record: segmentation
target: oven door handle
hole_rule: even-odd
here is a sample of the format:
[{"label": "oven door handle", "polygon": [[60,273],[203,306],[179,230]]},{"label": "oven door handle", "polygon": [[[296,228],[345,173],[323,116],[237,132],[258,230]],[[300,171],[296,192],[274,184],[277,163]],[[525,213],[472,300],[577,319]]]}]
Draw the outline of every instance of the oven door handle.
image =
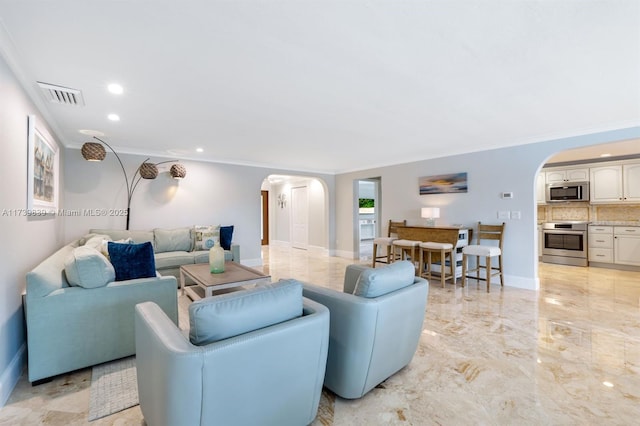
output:
[{"label": "oven door handle", "polygon": [[546,229],[542,231],[545,234],[562,234],[581,235],[585,235],[587,231],[580,231],[568,230],[556,229],[550,230],[552,229]]}]

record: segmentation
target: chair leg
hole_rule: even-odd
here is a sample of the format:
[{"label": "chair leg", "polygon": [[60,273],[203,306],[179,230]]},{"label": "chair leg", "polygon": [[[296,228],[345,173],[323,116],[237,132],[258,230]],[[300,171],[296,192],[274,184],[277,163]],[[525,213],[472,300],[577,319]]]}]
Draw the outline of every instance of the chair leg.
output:
[{"label": "chair leg", "polygon": [[372,268],[374,268],[376,267],[377,259],[376,260],[377,254],[377,245],[375,242],[373,245],[373,253]]},{"label": "chair leg", "polygon": [[392,262],[392,245],[388,245],[386,246],[387,258],[387,264],[391,264]]},{"label": "chair leg", "polygon": [[462,263],[462,269],[461,286],[464,287],[465,287],[466,282],[467,264],[467,255],[465,254],[463,254]]},{"label": "chair leg", "polygon": [[491,257],[487,256],[486,259],[486,278],[487,288],[487,292],[490,292],[491,269]]},{"label": "chair leg", "polygon": [[414,265],[415,272],[414,274],[415,276],[419,276],[420,275],[419,270],[419,265],[420,264],[416,265],[416,247],[413,247],[411,250],[411,261]]},{"label": "chair leg", "polygon": [[446,268],[445,263],[445,251],[441,250],[440,258],[441,268],[440,266],[441,272],[441,284],[444,289],[445,287]]},{"label": "chair leg", "polygon": [[449,252],[450,259],[450,263],[451,275],[452,281],[455,287],[455,285],[457,280],[455,272],[456,264],[456,263],[454,259],[454,252],[452,251]]},{"label": "chair leg", "polygon": [[499,255],[498,257],[499,261],[500,277],[501,286],[504,286],[504,279],[503,264],[503,260],[502,255]]}]

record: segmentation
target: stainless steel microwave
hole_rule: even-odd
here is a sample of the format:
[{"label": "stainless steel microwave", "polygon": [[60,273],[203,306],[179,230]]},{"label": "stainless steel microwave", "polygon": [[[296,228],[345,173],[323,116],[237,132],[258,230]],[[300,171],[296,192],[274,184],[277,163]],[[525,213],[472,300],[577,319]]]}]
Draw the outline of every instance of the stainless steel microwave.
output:
[{"label": "stainless steel microwave", "polygon": [[582,201],[589,201],[589,182],[584,181],[582,182],[560,182],[548,184],[546,186],[546,202],[550,203],[557,202]]}]

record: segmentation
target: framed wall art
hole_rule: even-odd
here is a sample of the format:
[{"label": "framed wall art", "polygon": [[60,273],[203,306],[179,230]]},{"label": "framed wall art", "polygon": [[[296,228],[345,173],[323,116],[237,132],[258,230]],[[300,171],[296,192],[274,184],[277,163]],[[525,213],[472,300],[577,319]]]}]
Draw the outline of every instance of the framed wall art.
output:
[{"label": "framed wall art", "polygon": [[419,179],[419,195],[454,193],[465,193],[468,191],[467,178],[467,172],[462,173],[446,174],[421,177]]},{"label": "framed wall art", "polygon": [[46,129],[38,124],[34,115],[28,115],[28,180],[27,209],[31,212],[42,214],[55,214],[58,209],[59,175],[59,150],[58,146]]}]

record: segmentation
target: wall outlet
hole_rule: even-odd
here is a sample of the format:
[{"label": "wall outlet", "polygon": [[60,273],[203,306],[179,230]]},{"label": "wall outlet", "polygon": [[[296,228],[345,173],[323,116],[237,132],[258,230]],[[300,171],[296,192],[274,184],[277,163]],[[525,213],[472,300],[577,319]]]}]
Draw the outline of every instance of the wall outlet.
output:
[{"label": "wall outlet", "polygon": [[508,211],[498,211],[497,215],[498,219],[502,219],[504,220],[506,219],[510,219],[510,212]]}]

